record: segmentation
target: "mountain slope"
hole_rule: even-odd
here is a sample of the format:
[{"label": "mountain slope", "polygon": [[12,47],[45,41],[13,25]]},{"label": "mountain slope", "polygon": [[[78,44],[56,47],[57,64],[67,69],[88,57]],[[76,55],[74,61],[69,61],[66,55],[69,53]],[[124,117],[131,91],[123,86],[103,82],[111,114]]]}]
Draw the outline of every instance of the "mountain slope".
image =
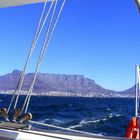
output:
[{"label": "mountain slope", "polygon": [[130,97],[134,97],[135,95],[135,84],[134,86],[126,90],[119,92],[122,94],[126,95]]},{"label": "mountain slope", "polygon": [[[39,93],[46,93],[51,91],[55,91],[60,92],[58,91],[74,93],[78,93],[80,92],[85,94],[88,93],[92,92],[101,93],[106,93],[115,92],[110,90],[105,89],[99,85],[94,82],[96,81],[87,78],[81,75],[66,75],[52,74],[48,74],[38,73],[34,88],[34,92]],[[13,90],[15,89],[21,74],[21,71],[17,70],[14,70],[13,72],[0,77],[0,90]],[[28,89],[32,79],[33,75],[32,73],[28,73],[27,75],[26,73],[24,84],[22,89],[25,90],[27,90]]]}]

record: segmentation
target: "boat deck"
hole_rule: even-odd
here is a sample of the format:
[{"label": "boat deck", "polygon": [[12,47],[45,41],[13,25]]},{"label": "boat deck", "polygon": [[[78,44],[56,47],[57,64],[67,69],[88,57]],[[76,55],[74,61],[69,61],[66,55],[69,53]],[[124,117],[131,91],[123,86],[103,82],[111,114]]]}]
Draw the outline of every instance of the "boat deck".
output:
[{"label": "boat deck", "polygon": [[58,132],[38,130],[37,129],[29,130],[18,129],[17,131],[17,129],[13,130],[15,129],[0,128],[0,140],[127,140],[126,138],[112,137],[99,136],[97,135],[93,136],[81,134],[70,133],[66,132]]}]

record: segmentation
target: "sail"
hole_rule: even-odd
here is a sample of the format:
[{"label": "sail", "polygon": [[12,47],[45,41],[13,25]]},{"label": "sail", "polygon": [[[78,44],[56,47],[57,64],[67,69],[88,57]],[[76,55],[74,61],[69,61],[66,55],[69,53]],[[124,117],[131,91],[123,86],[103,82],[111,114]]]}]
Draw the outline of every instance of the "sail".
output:
[{"label": "sail", "polygon": [[[28,4],[37,3],[43,2],[46,0],[0,0],[0,8],[4,7],[8,7],[15,6]],[[50,1],[52,0],[47,0]]]},{"label": "sail", "polygon": [[140,0],[135,0],[136,3],[139,10],[140,13]]}]

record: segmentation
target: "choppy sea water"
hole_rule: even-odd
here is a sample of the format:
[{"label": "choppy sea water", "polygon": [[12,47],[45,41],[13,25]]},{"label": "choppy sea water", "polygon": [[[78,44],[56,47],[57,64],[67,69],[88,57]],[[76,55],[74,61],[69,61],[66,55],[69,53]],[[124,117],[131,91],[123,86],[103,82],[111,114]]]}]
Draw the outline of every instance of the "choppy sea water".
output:
[{"label": "choppy sea water", "polygon": [[[124,98],[92,98],[70,97],[57,97],[37,96],[33,96],[31,99],[30,105],[28,111],[32,113],[33,117],[33,120],[40,122],[45,123],[51,124],[63,127],[75,129],[102,135],[109,136],[117,136],[124,137],[125,133],[125,130],[130,119],[134,114],[134,99]],[[0,95],[0,107],[7,107],[10,101],[11,97],[10,95]],[[19,101],[18,106],[21,106],[23,102],[24,96],[21,96]],[[36,126],[34,127],[41,128],[40,126]],[[42,127],[42,129],[47,129],[44,127]]]}]

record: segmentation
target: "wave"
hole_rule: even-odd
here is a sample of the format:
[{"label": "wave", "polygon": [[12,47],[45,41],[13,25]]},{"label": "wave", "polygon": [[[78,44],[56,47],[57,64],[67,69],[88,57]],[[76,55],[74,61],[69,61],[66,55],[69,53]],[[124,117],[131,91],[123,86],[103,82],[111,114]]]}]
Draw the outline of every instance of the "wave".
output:
[{"label": "wave", "polygon": [[44,122],[51,120],[49,119],[46,119],[38,121],[41,123],[46,123]]},{"label": "wave", "polygon": [[78,123],[80,124],[70,126],[69,128],[72,129],[81,128],[86,126],[87,125],[92,124],[96,124],[102,122],[104,122],[110,120],[111,118],[115,118],[123,116],[120,114],[109,114],[109,115],[102,118],[100,118],[96,119],[92,118],[94,120],[85,120],[85,119],[80,122]]},{"label": "wave", "polygon": [[60,124],[65,123],[61,120],[55,119],[43,119],[45,120],[41,120],[38,122],[44,123],[57,124],[57,125]]},{"label": "wave", "polygon": [[124,115],[120,114],[111,114],[113,113],[109,114],[108,118],[121,117]]},{"label": "wave", "polygon": [[106,108],[106,111],[111,111],[111,108]]},{"label": "wave", "polygon": [[51,119],[56,123],[65,123],[61,120],[55,119]]}]

